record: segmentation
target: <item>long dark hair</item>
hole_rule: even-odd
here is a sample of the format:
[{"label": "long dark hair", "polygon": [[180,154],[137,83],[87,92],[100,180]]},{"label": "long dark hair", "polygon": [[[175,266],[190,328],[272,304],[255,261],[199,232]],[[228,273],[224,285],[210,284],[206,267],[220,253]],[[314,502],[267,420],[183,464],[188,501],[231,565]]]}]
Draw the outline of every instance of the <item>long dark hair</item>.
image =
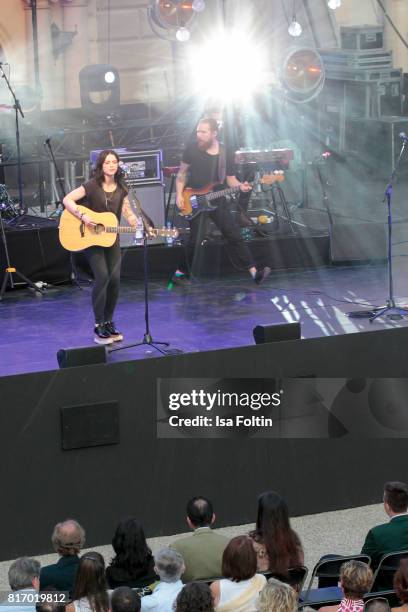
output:
[{"label": "long dark hair", "polygon": [[258,511],[255,534],[256,539],[262,542],[267,552],[269,559],[269,570],[286,578],[289,568],[299,566],[299,556],[301,549],[301,544],[297,535],[291,528],[290,524],[288,507],[284,499],[277,493],[273,491],[268,491],[261,494],[258,499]]},{"label": "long dark hair", "polygon": [[145,568],[147,571],[153,564],[153,560],[152,553],[147,544],[143,528],[139,522],[133,516],[120,520],[111,543],[116,554],[111,563],[112,566],[124,569],[131,574],[136,571]]},{"label": "long dark hair", "polygon": [[[100,187],[104,181],[103,165],[108,155],[113,155],[119,163],[120,159],[117,153],[112,149],[106,149],[101,151],[96,161],[93,177]],[[120,188],[124,189],[127,194],[128,190],[125,180],[125,174],[118,164],[118,168],[113,178]]]},{"label": "long dark hair", "polygon": [[102,555],[97,552],[87,552],[80,559],[76,575],[73,594],[74,600],[80,599],[85,597],[88,598],[90,606],[94,612],[108,612],[109,608],[109,600],[107,592],[107,585],[105,577],[105,564]]},{"label": "long dark hair", "polygon": [[400,560],[400,564],[399,568],[394,576],[394,589],[401,604],[403,605],[408,603],[408,558],[404,558]]}]

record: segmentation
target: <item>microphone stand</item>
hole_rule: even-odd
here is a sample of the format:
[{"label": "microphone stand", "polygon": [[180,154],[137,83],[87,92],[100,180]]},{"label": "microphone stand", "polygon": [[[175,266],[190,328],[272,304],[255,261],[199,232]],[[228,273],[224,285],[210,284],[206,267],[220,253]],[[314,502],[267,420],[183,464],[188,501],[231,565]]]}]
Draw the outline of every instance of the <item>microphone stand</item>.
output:
[{"label": "microphone stand", "polygon": [[[52,163],[54,167],[57,178],[57,184],[61,193],[63,198],[66,196],[65,190],[56,160],[54,154],[51,144],[51,138],[49,137],[44,141],[43,145],[48,152]],[[78,279],[78,274],[74,259],[74,254],[70,251],[70,264],[71,270],[70,275],[70,279],[78,288],[82,290],[82,288]],[[60,200],[57,204],[56,211],[57,211],[60,204],[63,206]],[[59,211],[58,216],[62,213]]]},{"label": "microphone stand", "polygon": [[5,81],[14,101],[13,107],[15,110],[15,129],[17,152],[18,181],[19,203],[20,208],[27,212],[23,204],[22,183],[22,172],[21,153],[20,142],[19,119],[19,113],[24,120],[24,114],[21,107],[19,100],[17,99],[3,68],[3,64],[0,62],[1,79],[3,77]]},{"label": "microphone stand", "polygon": [[[54,167],[57,180],[57,191],[60,190],[63,199],[66,195],[66,194],[62,179],[54,154],[51,143],[51,138],[49,137],[44,141],[43,145],[49,155],[50,160]],[[57,213],[59,206],[62,205],[62,201],[60,200],[56,202],[56,214]]]},{"label": "microphone stand", "polygon": [[141,204],[132,189],[129,189],[129,194],[131,193],[134,202],[138,213],[143,223],[143,236],[144,290],[144,306],[145,332],[141,342],[123,345],[119,347],[107,348],[109,353],[120,350],[146,345],[155,349],[163,355],[180,354],[184,352],[179,349],[162,349],[158,344],[166,347],[170,346],[168,342],[153,340],[150,330],[149,311],[149,298],[148,291],[149,287],[148,282],[148,248],[147,248],[149,232],[149,224],[142,210]]},{"label": "microphone stand", "polygon": [[13,280],[13,274],[18,277],[30,287],[39,293],[44,294],[43,289],[38,286],[11,264],[8,248],[6,235],[4,226],[4,222],[2,214],[1,207],[0,208],[0,231],[4,248],[6,262],[6,266],[4,275],[3,280],[0,291],[0,302],[3,298],[6,290],[7,282],[10,281],[10,286],[13,290],[15,284]]},{"label": "microphone stand", "polygon": [[404,316],[408,316],[408,308],[404,307],[400,307],[396,305],[394,296],[393,287],[392,252],[392,200],[393,186],[399,166],[405,151],[408,141],[408,137],[404,134],[400,134],[403,141],[400,153],[392,172],[384,194],[383,203],[387,202],[388,212],[388,255],[387,253],[388,269],[389,295],[385,306],[373,309],[370,311],[358,311],[352,312],[347,315],[351,318],[358,318],[369,317],[370,324],[379,317],[385,315],[395,320],[401,319]]}]

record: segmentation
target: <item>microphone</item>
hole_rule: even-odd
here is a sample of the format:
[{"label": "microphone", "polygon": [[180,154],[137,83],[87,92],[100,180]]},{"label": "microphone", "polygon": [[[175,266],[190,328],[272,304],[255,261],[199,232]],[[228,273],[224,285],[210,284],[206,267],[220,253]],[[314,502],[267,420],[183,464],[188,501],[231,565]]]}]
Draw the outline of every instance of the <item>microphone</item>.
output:
[{"label": "microphone", "polygon": [[51,140],[50,136],[49,138],[48,136],[44,142],[43,141],[43,146],[45,146],[49,145],[49,144]]},{"label": "microphone", "polygon": [[408,142],[408,135],[404,132],[400,132],[399,135],[400,138],[406,142]]},{"label": "microphone", "polygon": [[126,175],[130,174],[131,170],[129,165],[124,163],[125,162],[120,161],[119,164],[119,166],[122,172]]}]

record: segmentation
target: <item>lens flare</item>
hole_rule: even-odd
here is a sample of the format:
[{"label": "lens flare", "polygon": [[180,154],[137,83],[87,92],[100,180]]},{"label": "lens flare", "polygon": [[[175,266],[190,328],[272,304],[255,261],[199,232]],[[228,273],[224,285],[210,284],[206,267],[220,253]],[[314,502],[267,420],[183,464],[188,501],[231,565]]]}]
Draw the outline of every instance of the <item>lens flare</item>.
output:
[{"label": "lens flare", "polygon": [[218,99],[224,103],[235,100],[243,101],[248,98],[264,84],[265,74],[265,67],[264,54],[259,46],[245,33],[238,31],[222,32],[210,39],[202,46],[193,48],[190,58],[190,68],[193,81],[194,93]]}]

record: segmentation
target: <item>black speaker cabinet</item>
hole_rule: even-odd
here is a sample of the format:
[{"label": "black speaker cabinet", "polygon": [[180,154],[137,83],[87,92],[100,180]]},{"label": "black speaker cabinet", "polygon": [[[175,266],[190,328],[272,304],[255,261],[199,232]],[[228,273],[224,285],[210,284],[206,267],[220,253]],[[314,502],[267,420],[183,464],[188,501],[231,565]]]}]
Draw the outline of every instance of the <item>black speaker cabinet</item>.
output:
[{"label": "black speaker cabinet", "polygon": [[[383,117],[379,119],[361,119],[351,120],[347,122],[346,133],[346,150],[356,152],[359,156],[360,162],[365,166],[367,170],[379,177],[384,179],[389,177],[394,167],[402,145],[402,141],[399,135],[402,132],[408,132],[408,117]],[[407,166],[402,164],[399,170],[399,176],[407,176]]]},{"label": "black speaker cabinet", "polygon": [[330,228],[330,254],[332,262],[343,262],[362,261],[385,260],[387,257],[387,247],[386,228],[384,223],[356,223],[351,224],[346,224],[334,223]]},{"label": "black speaker cabinet", "polygon": [[106,350],[105,346],[92,346],[90,347],[84,347],[61,349],[57,352],[57,359],[60,368],[63,368],[95,364],[106,363]]},{"label": "black speaker cabinet", "polygon": [[61,422],[61,435],[62,449],[67,450],[119,443],[119,405],[117,401],[108,401],[82,405],[65,406],[60,408]]},{"label": "black speaker cabinet", "polygon": [[301,338],[301,326],[299,322],[295,322],[291,323],[270,325],[258,325],[253,330],[254,339],[256,344],[279,341],[296,340]]},{"label": "black speaker cabinet", "polygon": [[[134,189],[135,194],[140,202],[141,206],[144,211],[152,220],[156,228],[161,228],[164,226],[165,212],[165,203],[164,186],[160,184],[158,185],[151,185],[139,186]],[[135,246],[135,235],[131,233],[127,234],[120,234],[120,243],[121,247]],[[165,238],[160,237],[152,239],[149,239],[149,244],[159,244],[165,242]],[[121,225],[127,225],[125,220],[122,216]]]}]

